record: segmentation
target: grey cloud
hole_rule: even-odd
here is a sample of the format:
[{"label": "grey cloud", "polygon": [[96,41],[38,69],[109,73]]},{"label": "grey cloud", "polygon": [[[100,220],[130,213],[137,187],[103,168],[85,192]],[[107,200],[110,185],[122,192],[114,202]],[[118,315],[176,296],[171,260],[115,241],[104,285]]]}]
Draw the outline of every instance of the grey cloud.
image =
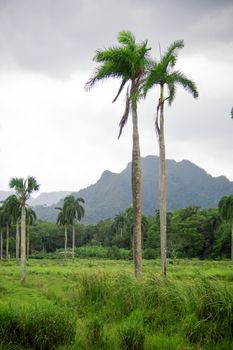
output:
[{"label": "grey cloud", "polygon": [[0,1],[0,49],[3,54],[0,59],[0,63],[4,69],[13,65],[19,66],[23,69],[38,71],[44,74],[62,76],[70,73],[75,70],[90,69],[92,58],[96,49],[114,44],[118,32],[123,29],[129,29],[135,32],[138,39],[148,38],[152,46],[156,46],[159,39],[165,48],[172,40],[183,38],[187,44],[187,54],[207,49],[213,54],[222,52],[221,46],[226,45],[231,50],[233,26],[231,21],[233,9],[232,1],[187,1],[183,0],[171,1],[109,0],[68,0],[42,0],[38,1],[26,0],[20,0]]}]

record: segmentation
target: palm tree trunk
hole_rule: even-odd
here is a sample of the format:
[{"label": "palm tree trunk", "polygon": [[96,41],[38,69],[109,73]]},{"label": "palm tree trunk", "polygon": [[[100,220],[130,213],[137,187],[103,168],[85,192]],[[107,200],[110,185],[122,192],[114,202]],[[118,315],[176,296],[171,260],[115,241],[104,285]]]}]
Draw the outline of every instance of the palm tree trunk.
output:
[{"label": "palm tree trunk", "polygon": [[75,246],[75,223],[73,220],[73,228],[72,232],[73,230],[72,235],[72,260],[74,260],[74,256]]},{"label": "palm tree trunk", "polygon": [[3,257],[3,234],[1,230],[0,237],[0,258],[2,261]]},{"label": "palm tree trunk", "polygon": [[136,278],[140,278],[142,271],[142,240],[141,229],[142,207],[142,185],[141,162],[140,149],[138,128],[137,105],[137,101],[132,101],[132,111],[133,133],[133,139],[132,162],[132,189],[133,211],[133,235],[134,257],[134,262],[135,274]]},{"label": "palm tree trunk", "polygon": [[233,220],[232,220],[231,235],[231,261],[233,264]]},{"label": "palm tree trunk", "polygon": [[22,205],[21,212],[21,256],[20,275],[20,279],[23,284],[25,281],[25,262],[26,244],[26,209],[24,205]]},{"label": "palm tree trunk", "polygon": [[19,224],[20,223],[16,222],[16,259],[17,263],[19,260],[19,241],[20,243],[19,234]]},{"label": "palm tree trunk", "polygon": [[27,242],[26,255],[28,261],[29,259],[29,250],[30,238],[29,225],[27,225]]},{"label": "palm tree trunk", "polygon": [[159,142],[160,164],[159,184],[160,188],[160,225],[161,255],[162,274],[166,277],[167,272],[166,257],[166,227],[167,223],[166,212],[167,190],[166,175],[166,159],[165,152],[164,129],[164,89],[161,85],[160,106],[160,121]]},{"label": "palm tree trunk", "polygon": [[65,231],[65,235],[64,240],[65,238],[64,247],[64,257],[66,260],[67,254],[67,225],[66,223],[64,227]]},{"label": "palm tree trunk", "polygon": [[8,259],[9,253],[9,225],[7,222],[6,233],[6,259]]}]

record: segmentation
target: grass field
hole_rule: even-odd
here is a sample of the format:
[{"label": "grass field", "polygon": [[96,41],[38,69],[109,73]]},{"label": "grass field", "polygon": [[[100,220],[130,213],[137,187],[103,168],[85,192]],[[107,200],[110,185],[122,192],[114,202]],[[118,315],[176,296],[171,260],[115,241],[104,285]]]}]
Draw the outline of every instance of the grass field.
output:
[{"label": "grass field", "polygon": [[58,349],[83,350],[94,349],[125,350],[183,350],[206,349],[229,350],[233,349],[233,267],[230,262],[221,261],[178,260],[173,264],[169,264],[167,281],[160,276],[160,261],[144,261],[142,281],[138,281],[134,279],[132,261],[122,261],[85,259],[72,261],[52,260],[31,260],[27,266],[27,276],[25,286],[19,283],[19,266],[13,261],[0,261],[0,350],[25,349]]}]

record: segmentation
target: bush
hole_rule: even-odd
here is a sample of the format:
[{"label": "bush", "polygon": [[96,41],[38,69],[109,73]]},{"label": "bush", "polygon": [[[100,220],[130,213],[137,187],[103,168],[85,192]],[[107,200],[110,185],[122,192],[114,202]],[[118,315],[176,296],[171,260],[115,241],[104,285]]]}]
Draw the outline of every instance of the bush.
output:
[{"label": "bush", "polygon": [[67,313],[65,309],[61,309],[51,304],[47,305],[16,307],[12,305],[0,305],[0,340],[2,344],[6,344],[9,348],[14,349],[20,347],[38,350],[49,350],[55,349],[58,345],[69,344],[74,340],[76,324],[70,313]]}]

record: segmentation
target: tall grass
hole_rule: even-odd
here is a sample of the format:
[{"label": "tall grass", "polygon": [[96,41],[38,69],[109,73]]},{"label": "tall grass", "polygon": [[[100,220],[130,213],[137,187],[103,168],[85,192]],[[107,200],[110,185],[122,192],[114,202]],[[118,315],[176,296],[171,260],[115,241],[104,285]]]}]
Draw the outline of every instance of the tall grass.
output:
[{"label": "tall grass", "polygon": [[[0,343],[18,347],[27,347],[32,349],[87,350],[95,349],[108,350],[232,350],[233,334],[233,302],[232,267],[220,262],[213,263],[196,261],[192,264],[188,261],[179,263],[170,267],[170,274],[167,280],[162,278],[160,274],[152,271],[159,271],[159,263],[145,262],[144,267],[144,278],[138,282],[134,277],[132,267],[128,261],[85,260],[72,262],[53,261],[31,261],[28,267],[27,283],[23,288],[18,281],[18,273],[13,264],[4,265],[0,272]],[[20,302],[23,297],[24,305],[20,307]],[[34,306],[38,300],[40,306]]]}]

